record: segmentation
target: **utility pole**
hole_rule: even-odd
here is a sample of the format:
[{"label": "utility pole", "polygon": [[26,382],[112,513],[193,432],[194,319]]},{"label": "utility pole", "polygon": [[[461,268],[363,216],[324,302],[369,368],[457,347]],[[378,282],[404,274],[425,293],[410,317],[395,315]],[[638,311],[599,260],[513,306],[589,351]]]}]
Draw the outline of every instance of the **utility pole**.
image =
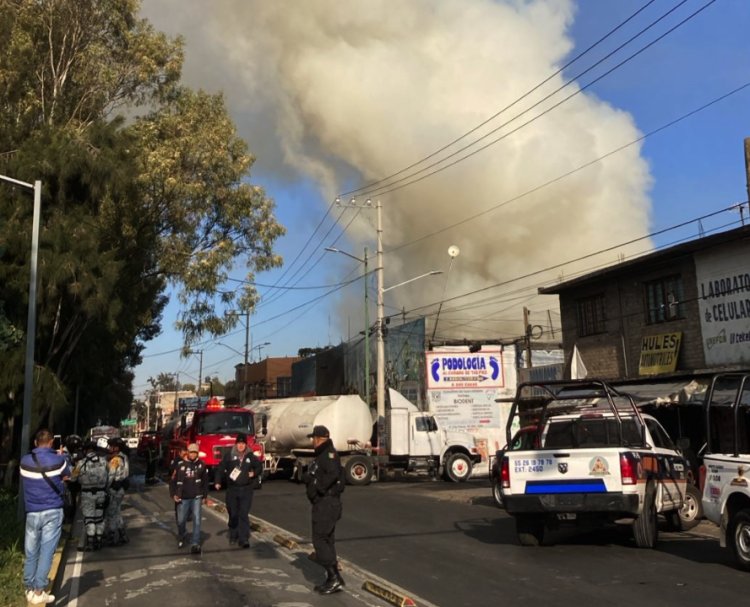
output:
[{"label": "utility pole", "polygon": [[248,364],[249,342],[249,322],[250,312],[246,310],[245,315],[246,319],[245,326],[245,343],[244,354],[243,377],[243,384],[241,394],[241,404],[246,406],[247,402],[246,398],[247,394],[247,370]]},{"label": "utility pole", "polygon": [[364,249],[364,308],[365,330],[364,342],[365,352],[365,399],[368,405],[370,404],[370,365],[369,328],[368,281],[368,255],[367,246]]},{"label": "utility pole", "polygon": [[531,338],[531,326],[529,323],[529,310],[524,305],[523,310],[525,343],[526,361],[526,368],[532,368]]},{"label": "utility pole", "polygon": [[379,450],[387,447],[386,427],[385,422],[385,359],[384,336],[384,295],[382,229],[382,206],[379,199],[376,203],[377,229],[377,330],[377,406],[377,420],[378,444]]}]

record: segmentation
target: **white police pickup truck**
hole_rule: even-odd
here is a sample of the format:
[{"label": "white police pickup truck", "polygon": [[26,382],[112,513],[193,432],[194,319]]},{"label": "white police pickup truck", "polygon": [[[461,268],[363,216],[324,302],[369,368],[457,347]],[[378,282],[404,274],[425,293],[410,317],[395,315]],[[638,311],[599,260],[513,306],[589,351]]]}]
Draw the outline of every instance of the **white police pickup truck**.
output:
[{"label": "white police pickup truck", "polygon": [[657,514],[664,514],[671,529],[680,529],[679,511],[683,505],[687,479],[686,462],[656,419],[640,413],[632,399],[599,379],[520,384],[511,409],[507,430],[508,438],[516,427],[536,426],[538,434],[535,449],[506,451],[499,467],[503,506],[515,519],[519,542],[526,546],[537,546],[543,543],[546,531],[564,524],[603,523],[631,517],[637,547],[653,548],[658,538]]},{"label": "white police pickup truck", "polygon": [[720,527],[719,539],[721,547],[727,547],[733,552],[736,563],[741,569],[750,570],[750,373],[723,373],[713,378],[704,400],[706,425],[707,448],[703,457],[706,473],[702,502],[705,517]]}]

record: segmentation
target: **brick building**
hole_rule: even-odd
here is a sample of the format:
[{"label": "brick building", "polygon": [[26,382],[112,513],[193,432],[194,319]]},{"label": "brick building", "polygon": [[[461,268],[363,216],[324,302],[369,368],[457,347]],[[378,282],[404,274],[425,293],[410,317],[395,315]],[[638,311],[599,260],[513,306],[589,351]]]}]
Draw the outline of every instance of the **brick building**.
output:
[{"label": "brick building", "polygon": [[576,346],[590,377],[627,380],[642,378],[661,379],[704,375],[723,370],[750,369],[750,225],[704,237],[658,251],[567,281],[540,289],[540,294],[559,295],[565,359],[570,361]]},{"label": "brick building", "polygon": [[241,394],[245,395],[244,401],[241,396],[242,405],[256,399],[283,398],[291,395],[292,364],[302,359],[298,357],[270,357],[255,363],[235,365],[235,378]]}]

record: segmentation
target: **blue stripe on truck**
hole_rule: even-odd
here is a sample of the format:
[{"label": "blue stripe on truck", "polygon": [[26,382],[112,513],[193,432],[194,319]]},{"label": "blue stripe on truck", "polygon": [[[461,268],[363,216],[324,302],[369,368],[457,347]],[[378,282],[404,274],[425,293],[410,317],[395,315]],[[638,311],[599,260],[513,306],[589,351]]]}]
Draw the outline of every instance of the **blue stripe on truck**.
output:
[{"label": "blue stripe on truck", "polygon": [[552,494],[575,493],[605,493],[607,490],[603,479],[585,479],[581,480],[561,481],[527,481],[525,491],[526,494]]}]

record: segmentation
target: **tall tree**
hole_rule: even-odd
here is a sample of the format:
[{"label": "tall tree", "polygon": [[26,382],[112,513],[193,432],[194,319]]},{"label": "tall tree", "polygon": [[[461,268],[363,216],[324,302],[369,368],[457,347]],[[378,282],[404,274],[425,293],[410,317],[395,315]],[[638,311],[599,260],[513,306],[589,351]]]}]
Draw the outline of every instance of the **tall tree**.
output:
[{"label": "tall tree", "polygon": [[[138,16],[138,0],[0,0],[0,172],[29,182],[40,178],[43,183],[43,217],[40,241],[34,413],[37,424],[55,421],[71,410],[73,393],[79,394],[81,424],[124,418],[131,405],[132,368],[139,363],[144,343],[159,333],[167,285],[175,286],[183,309],[179,323],[187,346],[206,333],[218,335],[232,328],[238,317],[215,314],[215,303],[251,308],[257,295],[249,284],[238,291],[225,280],[237,263],[244,264],[250,284],[256,272],[281,263],[272,246],[283,230],[273,215],[273,204],[262,189],[248,182],[253,159],[228,115],[222,97],[188,89],[179,83],[183,56],[181,40],[168,38]],[[7,319],[0,327],[25,327],[28,279],[31,206],[27,193],[2,186],[0,190],[0,295]],[[19,396],[23,391],[23,342],[4,339],[0,354],[0,414],[6,422],[1,449],[9,450],[7,436],[20,409]]]}]

